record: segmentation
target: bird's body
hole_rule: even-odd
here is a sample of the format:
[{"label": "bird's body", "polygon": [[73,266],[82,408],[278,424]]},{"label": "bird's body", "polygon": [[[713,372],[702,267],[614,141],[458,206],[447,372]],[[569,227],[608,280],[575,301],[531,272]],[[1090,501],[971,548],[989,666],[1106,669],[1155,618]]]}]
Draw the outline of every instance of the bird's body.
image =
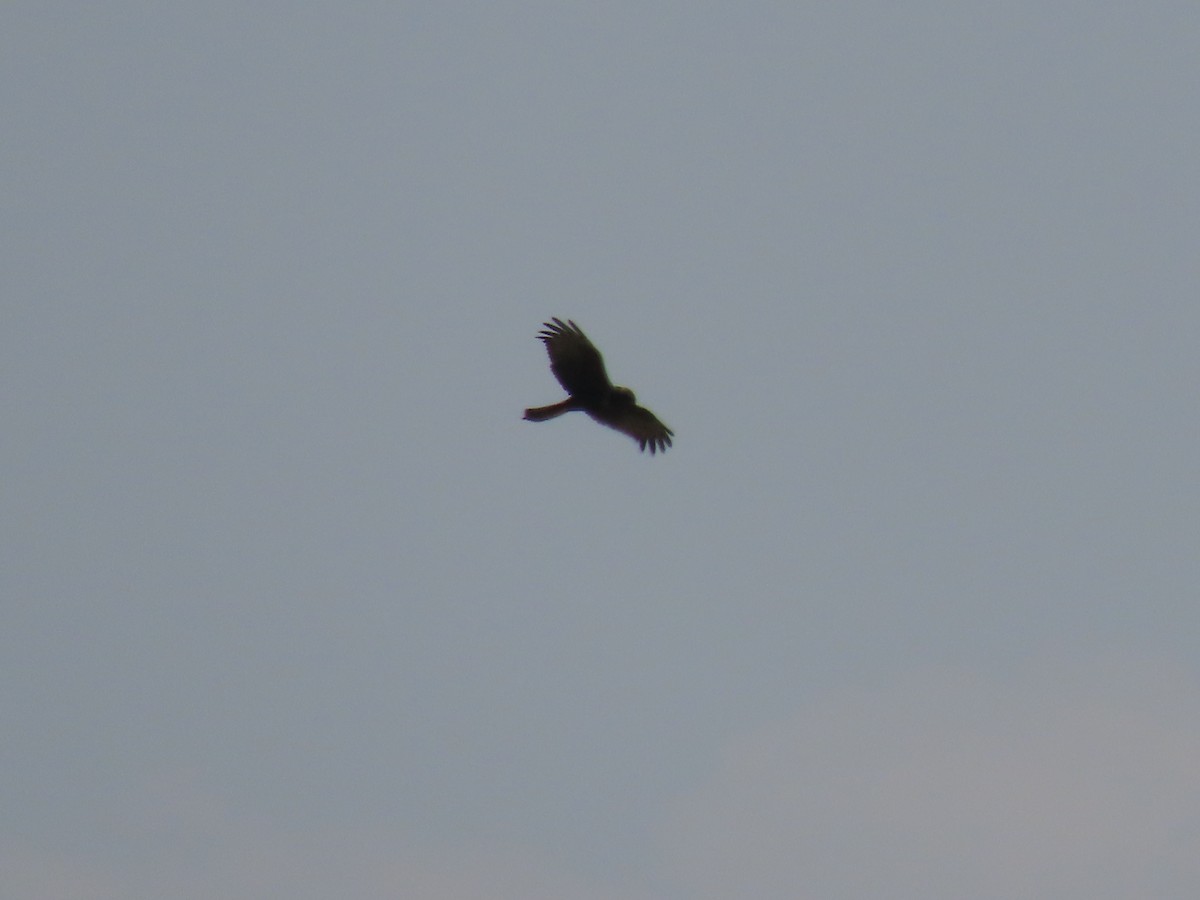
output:
[{"label": "bird's body", "polygon": [[553,374],[570,396],[556,404],[525,410],[524,419],[532,421],[544,421],[573,410],[583,411],[596,421],[633,437],[643,451],[649,447],[651,455],[672,445],[673,432],[648,410],[637,405],[635,395],[627,388],[614,386],[608,378],[600,352],[573,321],[555,318],[545,324],[538,336],[546,345]]}]

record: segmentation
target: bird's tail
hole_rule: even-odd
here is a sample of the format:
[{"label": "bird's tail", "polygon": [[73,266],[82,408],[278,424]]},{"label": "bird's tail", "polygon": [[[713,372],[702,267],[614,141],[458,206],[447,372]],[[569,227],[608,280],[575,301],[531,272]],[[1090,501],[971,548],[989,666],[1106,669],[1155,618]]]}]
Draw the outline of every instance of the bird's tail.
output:
[{"label": "bird's tail", "polygon": [[531,421],[544,421],[555,417],[573,409],[572,400],[569,398],[558,403],[542,407],[525,409],[523,419]]}]

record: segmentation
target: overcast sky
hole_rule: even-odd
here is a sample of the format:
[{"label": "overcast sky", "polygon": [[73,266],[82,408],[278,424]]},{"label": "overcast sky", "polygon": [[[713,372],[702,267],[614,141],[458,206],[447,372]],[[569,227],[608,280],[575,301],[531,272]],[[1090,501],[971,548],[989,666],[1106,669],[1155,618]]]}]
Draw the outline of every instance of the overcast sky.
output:
[{"label": "overcast sky", "polygon": [[[7,2],[0,10],[2,292],[0,880],[17,900],[417,898],[421,900],[1194,899],[1200,878],[1200,5],[1180,2],[518,3],[113,3]],[[676,431],[675,447],[655,458],[580,414],[532,425],[520,411],[561,399],[536,332],[550,315],[574,319],[603,350],[611,374]]]}]

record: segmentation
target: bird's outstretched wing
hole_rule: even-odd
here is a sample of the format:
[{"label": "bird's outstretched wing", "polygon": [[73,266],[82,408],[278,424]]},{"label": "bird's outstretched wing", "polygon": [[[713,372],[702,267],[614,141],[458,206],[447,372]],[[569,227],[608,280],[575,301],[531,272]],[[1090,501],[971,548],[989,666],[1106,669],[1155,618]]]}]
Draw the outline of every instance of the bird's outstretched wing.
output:
[{"label": "bird's outstretched wing", "polygon": [[636,404],[608,406],[601,411],[589,411],[593,418],[635,439],[638,443],[641,450],[649,449],[652,455],[671,446],[674,432],[663,423],[649,410]]},{"label": "bird's outstretched wing", "polygon": [[587,399],[603,397],[613,388],[607,375],[602,357],[599,351],[573,321],[564,322],[554,317],[550,322],[546,322],[538,337],[544,342],[550,359],[552,371],[558,381],[572,396]]}]

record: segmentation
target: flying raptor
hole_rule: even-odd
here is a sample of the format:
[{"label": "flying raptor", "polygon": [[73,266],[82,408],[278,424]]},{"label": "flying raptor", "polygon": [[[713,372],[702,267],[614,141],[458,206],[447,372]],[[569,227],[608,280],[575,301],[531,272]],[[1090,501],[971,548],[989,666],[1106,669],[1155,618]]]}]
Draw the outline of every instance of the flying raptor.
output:
[{"label": "flying raptor", "polygon": [[652,454],[671,446],[673,432],[652,413],[636,403],[635,395],[630,389],[613,385],[609,379],[600,352],[574,322],[553,318],[537,336],[546,346],[553,374],[569,395],[566,399],[548,406],[526,409],[523,418],[530,421],[544,421],[573,410],[582,410],[596,421],[626,434],[635,439],[643,451],[648,448]]}]

